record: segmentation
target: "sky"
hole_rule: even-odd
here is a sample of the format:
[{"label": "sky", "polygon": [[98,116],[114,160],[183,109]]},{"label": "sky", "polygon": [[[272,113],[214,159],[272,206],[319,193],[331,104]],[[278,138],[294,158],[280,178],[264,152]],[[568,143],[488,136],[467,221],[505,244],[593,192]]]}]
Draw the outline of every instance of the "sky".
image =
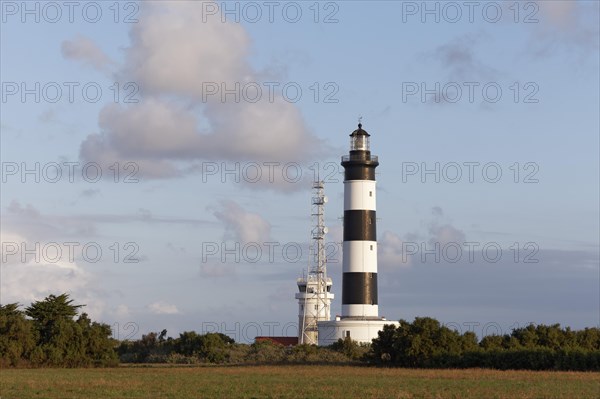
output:
[{"label": "sky", "polygon": [[111,325],[115,338],[130,339],[166,328],[171,337],[188,330],[225,333],[242,342],[251,342],[255,335],[296,335],[297,323],[296,280],[311,263],[311,182],[316,178],[325,181],[328,271],[333,280],[333,314],[341,314],[343,171],[339,158],[349,150],[349,137],[360,119],[371,136],[371,151],[378,156],[377,197],[380,315],[395,320],[429,316],[463,332],[470,330],[482,337],[532,323],[559,324],[578,329],[600,325],[599,96],[599,2],[575,1],[421,2],[398,1],[280,2],[123,1],[119,2],[1,2],[1,161],[2,165],[0,302],[27,305],[50,294],[69,293],[94,319]]}]

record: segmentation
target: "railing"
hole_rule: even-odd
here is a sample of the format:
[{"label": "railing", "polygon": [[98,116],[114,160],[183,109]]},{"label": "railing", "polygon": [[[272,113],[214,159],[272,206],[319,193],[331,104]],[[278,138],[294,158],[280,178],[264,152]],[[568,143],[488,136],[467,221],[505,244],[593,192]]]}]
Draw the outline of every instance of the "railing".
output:
[{"label": "railing", "polygon": [[378,162],[378,156],[373,155],[367,156],[363,154],[349,154],[351,155],[346,155],[342,156],[342,162],[353,161],[363,161]]}]

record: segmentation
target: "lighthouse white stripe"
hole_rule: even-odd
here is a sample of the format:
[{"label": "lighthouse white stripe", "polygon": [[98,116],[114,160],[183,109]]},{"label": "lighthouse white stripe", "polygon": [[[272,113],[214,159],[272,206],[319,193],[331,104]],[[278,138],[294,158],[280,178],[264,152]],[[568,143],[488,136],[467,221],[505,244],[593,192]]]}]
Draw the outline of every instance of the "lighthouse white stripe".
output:
[{"label": "lighthouse white stripe", "polygon": [[342,304],[342,315],[346,316],[355,317],[378,317],[378,305],[354,304]]},{"label": "lighthouse white stripe", "polygon": [[376,210],[376,182],[368,180],[348,180],[344,182],[344,210]]},{"label": "lighthouse white stripe", "polygon": [[343,241],[343,272],[364,272],[377,273],[377,241]]}]

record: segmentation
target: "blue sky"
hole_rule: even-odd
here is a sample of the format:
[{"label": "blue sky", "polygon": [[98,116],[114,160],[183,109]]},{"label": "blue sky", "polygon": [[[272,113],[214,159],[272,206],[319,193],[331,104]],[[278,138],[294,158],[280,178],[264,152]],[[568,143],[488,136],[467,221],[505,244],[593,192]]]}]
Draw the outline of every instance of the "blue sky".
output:
[{"label": "blue sky", "polygon": [[[599,101],[598,5],[597,1],[474,2],[472,12],[461,2],[144,2],[129,2],[111,3],[77,2],[72,15],[62,3],[27,2],[2,2],[1,51],[2,260],[0,301],[27,303],[53,293],[68,291],[95,318],[111,324],[120,338],[167,328],[171,336],[185,330],[218,330],[248,341],[257,333],[292,334],[297,312],[295,278],[307,267],[310,230],[310,182],[316,169],[326,182],[329,270],[334,282],[334,313],[340,313],[342,180],[339,158],[348,151],[348,137],[361,115],[374,153],[378,155],[378,226],[380,289],[380,313],[390,319],[430,316],[482,335],[499,325],[503,331],[528,323],[559,323],[579,328],[600,323],[599,226]],[[103,92],[92,102],[97,87]],[[502,250],[497,261],[492,252]]]}]

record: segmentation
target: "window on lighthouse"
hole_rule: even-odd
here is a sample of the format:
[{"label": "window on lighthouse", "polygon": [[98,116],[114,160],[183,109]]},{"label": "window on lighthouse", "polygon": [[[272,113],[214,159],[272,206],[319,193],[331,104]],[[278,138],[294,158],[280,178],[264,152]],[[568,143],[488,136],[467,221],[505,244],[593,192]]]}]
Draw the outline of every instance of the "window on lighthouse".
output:
[{"label": "window on lighthouse", "polygon": [[357,135],[351,138],[351,150],[369,151],[369,140],[368,136],[364,135]]}]

